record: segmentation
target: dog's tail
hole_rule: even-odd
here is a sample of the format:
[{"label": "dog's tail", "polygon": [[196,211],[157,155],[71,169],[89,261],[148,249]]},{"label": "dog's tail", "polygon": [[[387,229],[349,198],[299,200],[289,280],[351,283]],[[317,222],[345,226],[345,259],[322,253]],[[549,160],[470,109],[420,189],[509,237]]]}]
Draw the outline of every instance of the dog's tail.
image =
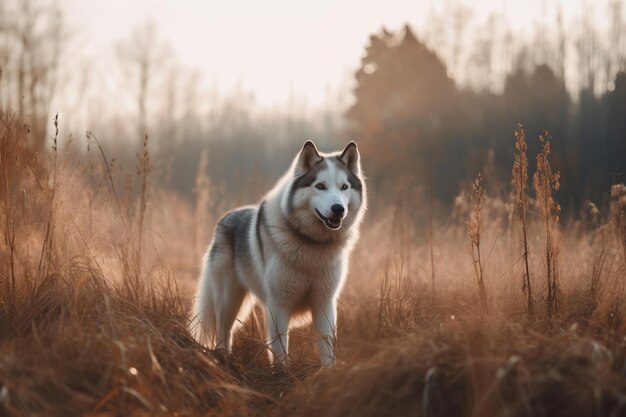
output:
[{"label": "dog's tail", "polygon": [[216,306],[214,302],[212,284],[209,261],[209,254],[208,250],[203,260],[203,265],[195,297],[190,326],[191,333],[198,343],[202,344],[210,348],[214,348],[216,344],[217,330],[217,325]]}]

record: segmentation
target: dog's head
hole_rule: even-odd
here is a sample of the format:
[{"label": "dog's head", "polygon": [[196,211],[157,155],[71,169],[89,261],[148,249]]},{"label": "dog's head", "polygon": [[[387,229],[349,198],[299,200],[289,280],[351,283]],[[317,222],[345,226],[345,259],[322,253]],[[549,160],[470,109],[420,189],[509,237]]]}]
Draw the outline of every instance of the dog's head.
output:
[{"label": "dog's head", "polygon": [[350,142],[343,151],[326,154],[320,154],[313,142],[307,141],[294,161],[293,172],[294,178],[288,195],[288,206],[295,212],[299,223],[307,229],[317,229],[321,228],[327,231],[336,231],[347,228],[360,219],[360,214],[364,205],[364,183],[361,171],[359,151],[355,142]]}]

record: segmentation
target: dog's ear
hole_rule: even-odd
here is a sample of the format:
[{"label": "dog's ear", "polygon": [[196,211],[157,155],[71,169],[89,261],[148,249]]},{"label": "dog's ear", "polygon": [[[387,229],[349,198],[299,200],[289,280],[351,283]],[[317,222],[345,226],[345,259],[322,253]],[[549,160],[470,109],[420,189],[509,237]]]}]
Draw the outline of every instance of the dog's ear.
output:
[{"label": "dog's ear", "polygon": [[300,173],[305,173],[309,171],[315,164],[323,159],[320,155],[315,145],[312,141],[308,140],[305,143],[297,158],[297,171]]},{"label": "dog's ear", "polygon": [[339,158],[343,162],[344,162],[350,171],[358,176],[360,173],[360,156],[357,145],[354,141],[351,141],[344,149]]}]

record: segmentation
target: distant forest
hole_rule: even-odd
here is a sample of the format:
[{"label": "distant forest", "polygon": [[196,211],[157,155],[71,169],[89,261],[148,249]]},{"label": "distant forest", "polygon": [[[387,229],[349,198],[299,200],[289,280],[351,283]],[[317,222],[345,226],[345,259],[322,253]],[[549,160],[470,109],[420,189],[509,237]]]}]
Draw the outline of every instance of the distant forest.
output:
[{"label": "distant forest", "polygon": [[371,36],[362,65],[356,74],[355,104],[345,114],[353,124],[354,136],[360,138],[369,174],[376,187],[406,192],[408,186],[427,187],[432,177],[434,194],[442,201],[451,201],[460,191],[459,184],[486,169],[492,192],[508,192],[514,148],[514,131],[520,122],[527,132],[531,160],[539,149],[538,137],[542,129],[548,130],[552,141],[553,167],[561,172],[561,188],[559,194],[565,196],[564,207],[579,208],[587,198],[601,204],[614,180],[623,181],[622,174],[626,172],[626,74],[623,70],[625,50],[621,51],[621,65],[608,89],[596,95],[593,90],[594,81],[590,77],[573,98],[568,92],[563,79],[551,66],[542,63],[526,68],[522,60],[505,78],[502,93],[458,88],[447,74],[446,67],[434,52],[416,38],[408,26],[400,33],[382,32]]},{"label": "distant forest", "polygon": [[[133,172],[143,138],[147,133],[152,154],[154,181],[192,198],[200,166],[217,192],[213,197],[237,203],[257,199],[287,166],[305,139],[315,139],[322,150],[336,149],[353,139],[359,142],[373,197],[372,210],[404,200],[411,204],[430,193],[439,204],[449,205],[479,171],[483,172],[489,195],[508,193],[514,146],[514,130],[522,122],[528,136],[531,172],[542,127],[551,134],[553,167],[561,172],[561,188],[558,194],[566,215],[580,209],[588,199],[602,206],[613,181],[624,181],[626,170],[626,28],[623,1],[592,2],[603,7],[607,27],[597,28],[591,18],[592,5],[567,28],[561,17],[535,25],[532,38],[522,38],[513,29],[529,22],[511,22],[493,14],[473,33],[468,33],[470,14],[466,7],[458,5],[440,15],[433,14],[430,26],[415,32],[409,25],[395,32],[383,28],[370,36],[360,66],[354,74],[353,91],[329,97],[327,108],[311,111],[295,97],[284,109],[259,109],[250,93],[238,90],[224,98],[198,89],[198,75],[174,59],[154,25],[147,23],[114,46],[118,58],[106,71],[116,71],[124,82],[121,93],[133,111],[120,112],[108,89],[99,86],[89,62],[75,62],[66,54],[73,35],[66,27],[61,8],[29,0],[0,3],[0,85],[2,90],[0,112],[29,121],[33,146],[43,152],[49,150],[53,115],[60,112],[62,146],[77,152],[86,152],[84,131],[91,130],[123,171]],[[98,158],[91,152],[84,157]]]}]

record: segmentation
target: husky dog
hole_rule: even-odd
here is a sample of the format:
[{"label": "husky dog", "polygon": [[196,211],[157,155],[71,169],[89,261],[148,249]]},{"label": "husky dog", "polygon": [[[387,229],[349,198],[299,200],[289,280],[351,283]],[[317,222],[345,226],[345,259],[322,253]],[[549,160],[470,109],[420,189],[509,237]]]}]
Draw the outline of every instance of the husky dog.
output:
[{"label": "husky dog", "polygon": [[242,322],[250,311],[249,293],[264,304],[270,356],[275,363],[287,365],[289,327],[304,317],[310,317],[320,335],[319,346],[322,366],[331,366],[335,361],[336,319],[337,298],[347,275],[349,255],[359,236],[359,228],[366,206],[366,190],[360,164],[360,156],[356,144],[352,141],[340,152],[325,154],[319,152],[313,142],[307,141],[287,172],[259,204],[236,209],[226,214],[217,224],[213,240],[204,258],[193,310],[191,330],[199,342],[213,348],[230,350],[235,321]]}]

